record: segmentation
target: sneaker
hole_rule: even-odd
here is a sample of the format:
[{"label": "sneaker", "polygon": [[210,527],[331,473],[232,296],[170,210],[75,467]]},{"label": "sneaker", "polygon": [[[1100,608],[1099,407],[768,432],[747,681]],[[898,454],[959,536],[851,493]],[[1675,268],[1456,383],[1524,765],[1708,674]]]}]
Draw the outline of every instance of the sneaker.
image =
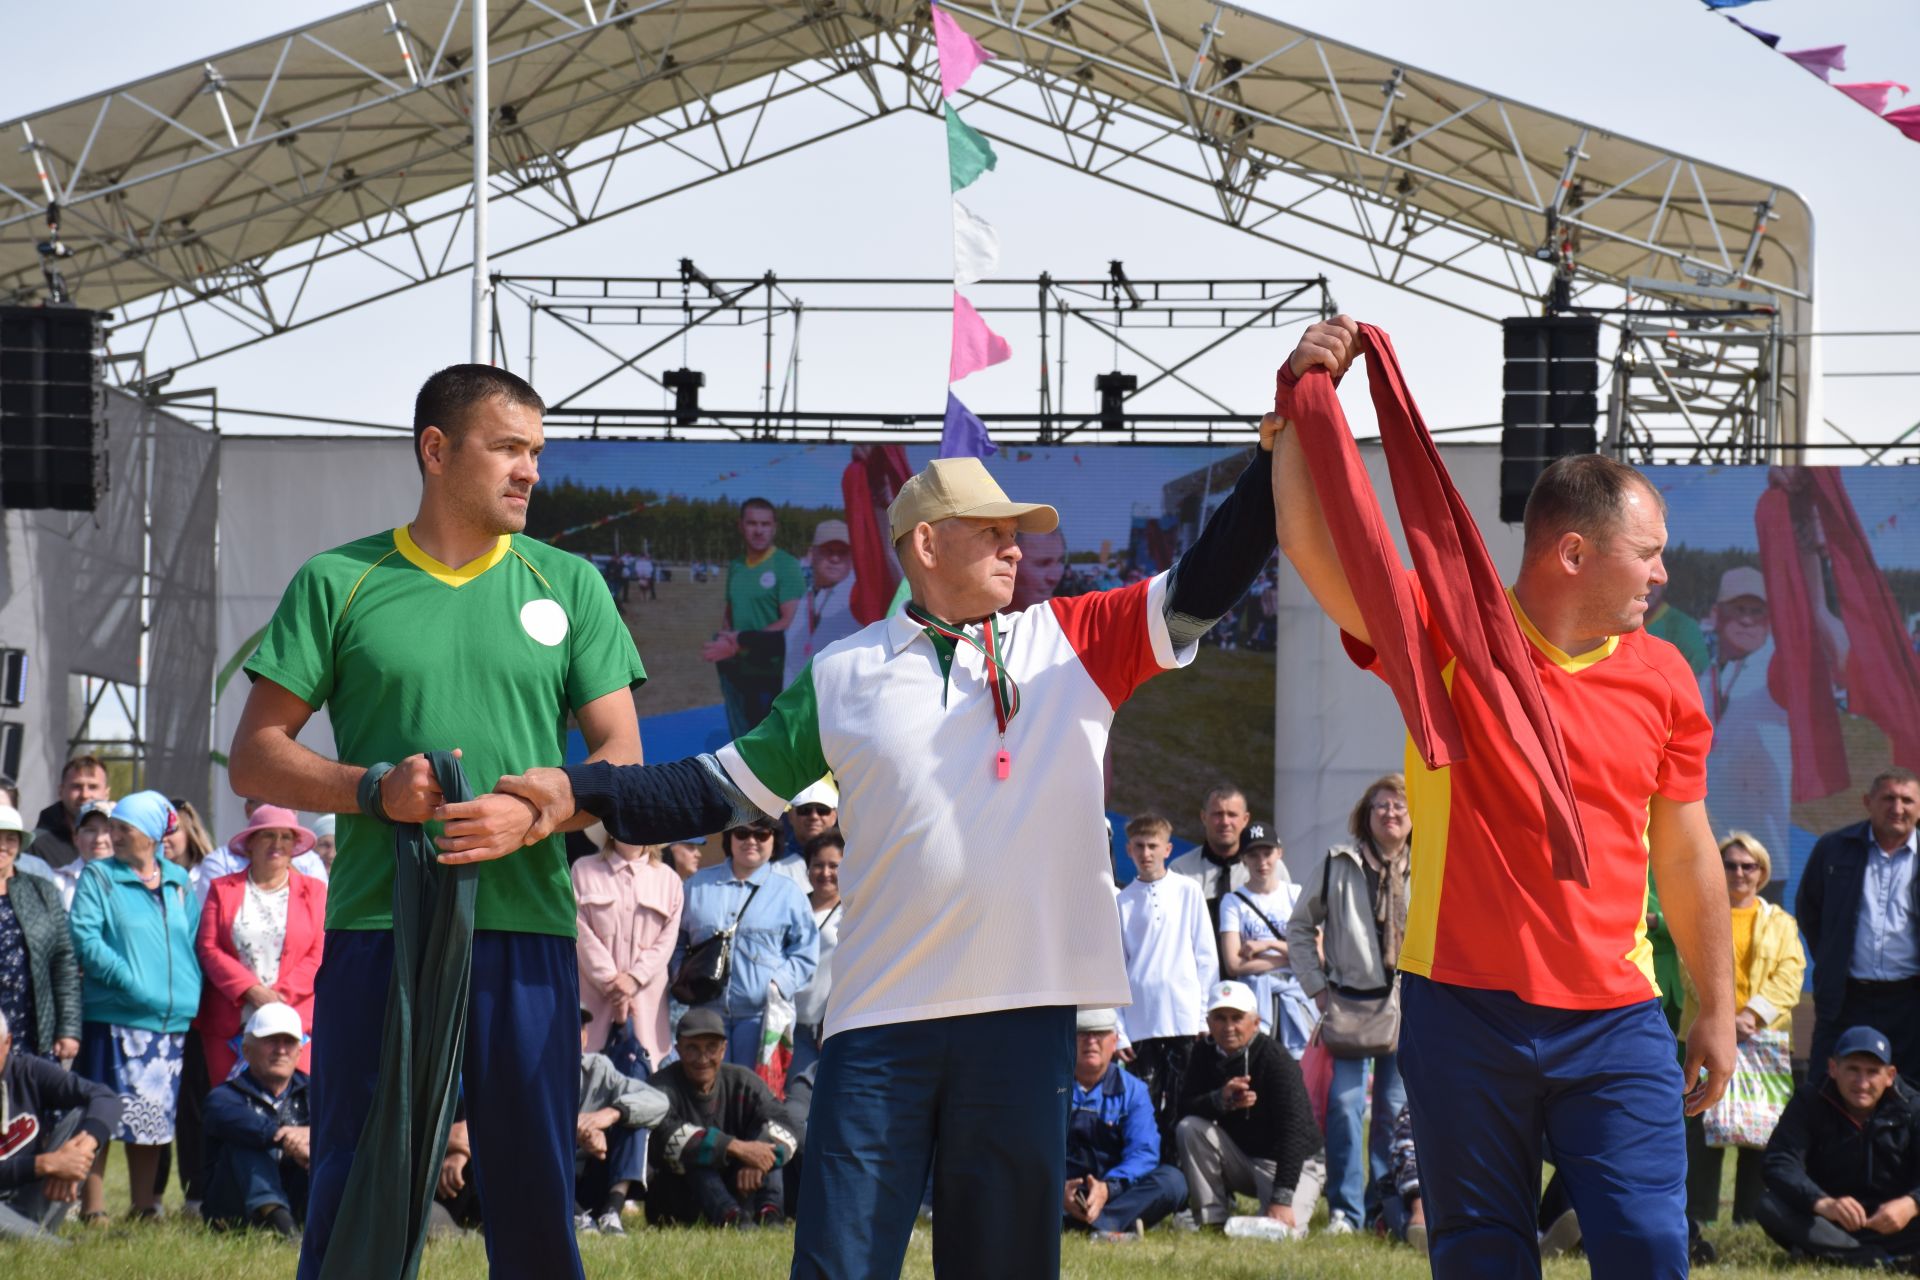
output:
[{"label": "sneaker", "polygon": [[583,1211],[576,1213],[574,1220],[575,1233],[584,1234],[598,1234],[598,1228],[592,1216]]},{"label": "sneaker", "polygon": [[1357,1228],[1354,1222],[1342,1211],[1335,1211],[1330,1215],[1326,1230],[1327,1234],[1331,1236],[1342,1236],[1354,1234]]},{"label": "sneaker", "polygon": [[756,1225],[763,1228],[774,1228],[784,1225],[785,1220],[782,1211],[775,1205],[765,1205],[758,1210],[755,1221]]},{"label": "sneaker", "polygon": [[1189,1211],[1178,1211],[1170,1216],[1169,1221],[1176,1232],[1192,1234],[1202,1231],[1202,1223]]},{"label": "sneaker", "polygon": [[299,1233],[287,1206],[273,1205],[265,1208],[256,1215],[259,1226],[285,1239],[293,1239]]},{"label": "sneaker", "polygon": [[1422,1256],[1426,1256],[1429,1251],[1428,1229],[1424,1222],[1408,1225],[1406,1236],[1406,1243],[1415,1251]]},{"label": "sneaker", "polygon": [[623,1236],[627,1234],[619,1211],[610,1210],[593,1217],[592,1228],[599,1234],[609,1236]]},{"label": "sneaker", "polygon": [[1564,1212],[1540,1235],[1540,1250],[1542,1257],[1556,1257],[1568,1254],[1578,1247],[1582,1237],[1580,1225],[1574,1210],[1569,1209]]}]

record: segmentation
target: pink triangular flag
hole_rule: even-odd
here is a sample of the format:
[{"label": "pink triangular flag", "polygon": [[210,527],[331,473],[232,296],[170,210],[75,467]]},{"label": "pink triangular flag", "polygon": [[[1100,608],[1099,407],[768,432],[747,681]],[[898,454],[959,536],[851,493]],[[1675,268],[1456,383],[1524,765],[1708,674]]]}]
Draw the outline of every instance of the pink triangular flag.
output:
[{"label": "pink triangular flag", "polygon": [[1846,45],[1836,45],[1795,51],[1785,51],[1783,55],[1794,61],[1804,69],[1824,80],[1828,80],[1830,71],[1842,71],[1846,70],[1845,55]]},{"label": "pink triangular flag", "polygon": [[1882,118],[1894,126],[1909,139],[1920,142],[1920,106],[1909,106],[1885,113]]},{"label": "pink triangular flag", "polygon": [[991,331],[984,320],[965,297],[955,291],[949,383],[956,383],[972,373],[1010,359],[1011,349],[1006,340]]},{"label": "pink triangular flag", "polygon": [[1877,115],[1884,114],[1891,92],[1896,90],[1903,96],[1909,92],[1908,86],[1891,82],[1864,82],[1852,84],[1839,84],[1834,87]]},{"label": "pink triangular flag", "polygon": [[943,100],[949,98],[965,85],[977,68],[993,56],[959,25],[937,2],[932,8],[932,18],[935,34]]}]

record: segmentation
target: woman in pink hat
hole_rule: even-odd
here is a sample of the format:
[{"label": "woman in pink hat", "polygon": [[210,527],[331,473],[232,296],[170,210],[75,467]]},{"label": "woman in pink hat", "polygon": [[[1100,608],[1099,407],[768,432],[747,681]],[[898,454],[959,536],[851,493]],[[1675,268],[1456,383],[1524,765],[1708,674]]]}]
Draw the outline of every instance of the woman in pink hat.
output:
[{"label": "woman in pink hat", "polygon": [[[215,1084],[225,1079],[239,1059],[233,1043],[246,1019],[261,1005],[279,1002],[292,1006],[300,1015],[303,1028],[311,1029],[314,979],[321,961],[326,899],[326,883],[294,870],[293,860],[313,848],[316,837],[291,810],[265,804],[254,811],[248,826],[230,840],[228,852],[246,861],[246,870],[215,878],[209,885],[196,945],[206,982],[196,1023],[205,1049],[210,1077]],[[310,1048],[302,1048],[300,1069],[310,1070]]]}]

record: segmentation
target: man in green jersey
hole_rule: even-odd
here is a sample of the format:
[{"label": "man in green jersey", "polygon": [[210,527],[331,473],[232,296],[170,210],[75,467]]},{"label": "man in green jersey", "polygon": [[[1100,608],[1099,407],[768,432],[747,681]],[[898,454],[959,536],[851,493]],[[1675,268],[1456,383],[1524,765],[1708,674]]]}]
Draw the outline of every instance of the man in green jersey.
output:
[{"label": "man in green jersey", "polygon": [[728,564],[721,631],[703,648],[703,658],[716,664],[731,736],[739,738],[765,719],[783,686],[786,634],[807,587],[798,559],[774,546],[776,515],[772,502],[755,496],[742,503],[739,526],[745,548],[743,554]]},{"label": "man in green jersey", "polygon": [[[563,762],[571,712],[594,759],[638,763],[641,749],[631,690],[646,678],[632,640],[598,574],[588,562],[522,535],[543,441],[543,402],[524,380],[484,365],[455,365],[428,378],[416,399],[414,431],[423,498],[413,522],[316,555],[296,573],[246,669],[254,681],[230,755],[234,790],[299,809],[339,813],[323,963],[316,982],[311,1197],[299,1277],[317,1278],[381,1069],[384,1007],[392,961],[393,823],[425,823],[443,800],[423,752],[456,749],[475,792],[490,789],[500,775]],[[572,1197],[578,1046],[575,905],[561,838],[550,835],[480,869],[463,1087],[492,1276],[579,1276]],[[521,846],[535,814],[524,801],[490,796],[473,819],[501,842]],[[330,761],[298,743],[298,732],[322,705],[329,713],[340,759]]]}]

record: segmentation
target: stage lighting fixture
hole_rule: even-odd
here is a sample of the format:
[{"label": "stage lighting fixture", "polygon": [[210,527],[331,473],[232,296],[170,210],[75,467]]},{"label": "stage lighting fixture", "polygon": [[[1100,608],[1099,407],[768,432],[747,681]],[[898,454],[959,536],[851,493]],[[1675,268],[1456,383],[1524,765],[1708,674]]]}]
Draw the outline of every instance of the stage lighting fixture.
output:
[{"label": "stage lighting fixture", "polygon": [[1100,401],[1099,416],[1102,430],[1118,430],[1124,428],[1124,402],[1138,387],[1138,379],[1135,375],[1115,371],[1095,376],[1095,385]]},{"label": "stage lighting fixture", "polygon": [[674,423],[679,426],[690,426],[695,424],[700,416],[699,393],[705,382],[704,372],[686,368],[666,371],[662,376],[662,384],[674,393]]},{"label": "stage lighting fixture", "polygon": [[0,707],[14,708],[24,705],[27,668],[27,652],[19,649],[0,649]]}]

